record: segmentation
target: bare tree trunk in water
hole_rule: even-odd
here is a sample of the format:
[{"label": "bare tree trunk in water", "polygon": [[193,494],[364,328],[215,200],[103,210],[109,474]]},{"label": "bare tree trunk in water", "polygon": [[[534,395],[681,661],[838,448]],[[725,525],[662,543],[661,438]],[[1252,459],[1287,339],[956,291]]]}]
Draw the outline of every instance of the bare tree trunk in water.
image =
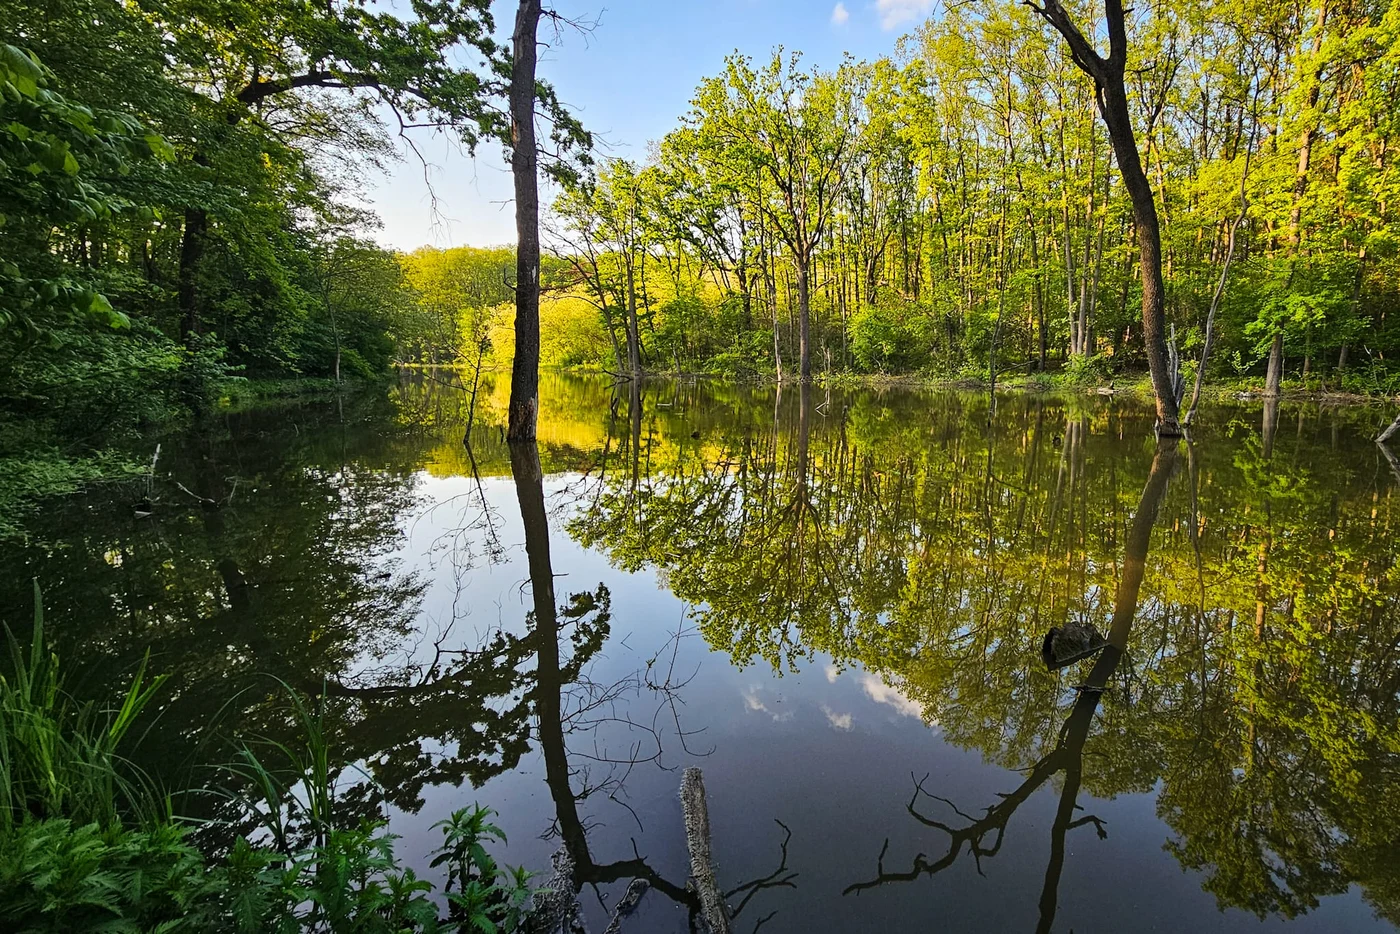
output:
[{"label": "bare tree trunk in water", "polygon": [[1111,53],[1105,60],[1086,39],[1058,0],[1044,0],[1044,6],[1032,6],[1065,38],[1077,66],[1095,80],[1100,113],[1108,129],[1121,175],[1131,200],[1138,237],[1142,288],[1143,338],[1156,400],[1158,434],[1167,437],[1180,436],[1177,401],[1167,357],[1164,292],[1159,220],[1152,188],[1143,170],[1128,107],[1124,77],[1127,55],[1127,42],[1124,9],[1121,0],[1105,0],[1105,12]]},{"label": "bare tree trunk in water", "polygon": [[629,254],[627,261],[627,348],[629,373],[635,381],[641,374],[642,368],[640,353],[640,333],[637,306],[635,279],[635,263]]},{"label": "bare tree trunk in water", "polygon": [[520,0],[513,39],[512,73],[509,95],[512,130],[512,170],[514,185],[517,234],[515,344],[509,407],[507,437],[511,440],[533,440],[537,434],[540,337],[539,326],[539,276],[540,256],[537,157],[534,111],[536,94],[537,33],[541,10],[541,0]]}]

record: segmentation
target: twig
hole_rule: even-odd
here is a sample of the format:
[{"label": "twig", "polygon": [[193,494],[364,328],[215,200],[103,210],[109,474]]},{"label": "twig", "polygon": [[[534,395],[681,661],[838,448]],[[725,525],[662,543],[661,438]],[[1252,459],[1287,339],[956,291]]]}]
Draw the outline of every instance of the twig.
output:
[{"label": "twig", "polygon": [[217,501],[197,494],[190,490],[178,481],[174,481],[174,485],[183,492],[197,501],[203,504],[214,505]]}]

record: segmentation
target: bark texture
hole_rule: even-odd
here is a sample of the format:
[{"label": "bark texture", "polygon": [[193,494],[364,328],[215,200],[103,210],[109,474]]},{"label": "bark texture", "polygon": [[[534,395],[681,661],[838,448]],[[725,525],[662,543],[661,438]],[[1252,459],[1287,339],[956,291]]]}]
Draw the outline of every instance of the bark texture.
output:
[{"label": "bark texture", "polygon": [[702,916],[712,934],[729,934],[730,927],[724,899],[713,870],[710,842],[710,829],[705,792],[701,770],[693,766],[684,770],[681,787],[681,797],[691,868],[691,881],[699,899]]},{"label": "bark texture", "polygon": [[1075,64],[1095,81],[1099,109],[1110,136],[1116,160],[1133,209],[1139,249],[1144,343],[1156,400],[1159,433],[1164,436],[1179,436],[1178,401],[1168,363],[1160,224],[1153,189],[1142,167],[1128,106],[1125,83],[1127,44],[1124,9],[1121,0],[1106,0],[1105,11],[1110,48],[1108,57],[1099,55],[1058,0],[1045,0],[1044,5],[1029,4],[1065,38]]},{"label": "bark texture", "polygon": [[511,118],[512,162],[517,234],[515,346],[509,406],[507,438],[511,440],[533,440],[536,436],[538,397],[540,340],[539,319],[539,279],[540,257],[538,169],[534,112],[536,93],[537,38],[541,7],[540,0],[520,0],[513,39],[512,75],[509,96]]}]

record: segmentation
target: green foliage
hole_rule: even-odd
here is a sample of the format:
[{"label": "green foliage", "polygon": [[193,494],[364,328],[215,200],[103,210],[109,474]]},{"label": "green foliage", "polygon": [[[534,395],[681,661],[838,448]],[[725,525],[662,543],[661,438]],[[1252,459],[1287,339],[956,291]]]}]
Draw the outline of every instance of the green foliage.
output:
[{"label": "green foliage", "polygon": [[[210,860],[188,840],[188,831],[158,807],[146,783],[136,780],[116,751],[166,678],[145,679],[143,662],[118,709],[99,715],[92,705],[77,705],[64,693],[57,657],[46,650],[43,611],[36,582],[33,632],[27,653],[11,635],[11,666],[0,684],[0,908],[9,930],[32,932],[95,930],[350,932],[510,932],[522,929],[533,904],[528,872],[498,866],[485,843],[505,840],[489,809],[473,804],[438,824],[445,836],[430,865],[446,868],[447,919],[439,922],[433,884],[401,865],[382,820],[364,820],[347,827],[340,818],[323,713],[290,687],[284,688],[303,735],[297,747],[265,740],[261,745],[286,759],[274,767],[264,764],[247,744],[227,770],[243,788],[234,800],[260,823],[270,843],[261,846],[240,835],[226,854]],[[123,827],[138,816],[141,830]]]},{"label": "green foliage", "polygon": [[0,42],[0,251],[0,334],[17,328],[29,339],[65,320],[90,316],[111,327],[125,327],[129,321],[75,269],[65,270],[37,247],[54,225],[96,223],[136,208],[107,179],[129,173],[132,161],[149,156],[170,159],[171,148],[134,118],[118,112],[93,109],[71,100],[53,88],[55,76],[28,51]]},{"label": "green foliage", "polygon": [[[469,147],[510,136],[498,103],[510,69],[485,0],[393,11],[342,3],[315,6],[218,0],[124,3],[113,0],[15,0],[0,7],[0,322],[0,419],[31,422],[50,431],[62,457],[83,457],[119,441],[122,433],[179,413],[207,411],[230,372],[256,377],[379,378],[392,363],[396,339],[413,332],[413,314],[396,257],[366,238],[378,221],[354,205],[361,181],[395,154],[384,116],[449,132]],[[587,135],[542,83],[540,109],[552,119],[558,157],[546,169],[567,175],[586,162]]]},{"label": "green foliage", "polygon": [[[135,931],[192,932],[213,929],[218,923],[221,879],[206,871],[202,855],[187,841],[185,831],[175,824],[157,824],[149,830],[124,830],[114,825],[78,824],[64,817],[45,820],[29,820],[0,832],[0,910],[4,910],[7,929],[22,934],[45,934],[72,931]],[[233,930],[254,930],[245,924]]]},{"label": "green foliage", "polygon": [[[818,370],[988,377],[995,335],[998,373],[1068,369],[1070,383],[1081,382],[1087,356],[1116,376],[1145,363],[1132,209],[1097,112],[1094,86],[1064,54],[1061,38],[1024,3],[1001,2],[942,10],[902,40],[898,54],[822,72],[783,52],[757,63],[735,55],[696,88],[691,105],[645,163],[610,159],[556,201],[552,246],[575,271],[567,295],[594,308],[595,321],[573,316],[553,360],[618,368],[636,343],[644,368],[752,374],[794,370],[804,326]],[[1368,352],[1394,373],[1400,340],[1399,174],[1392,158],[1400,128],[1390,103],[1400,92],[1400,15],[1392,2],[1338,10],[1313,3],[1288,7],[1159,5],[1130,18],[1130,71],[1155,92],[1129,95],[1134,125],[1154,132],[1138,141],[1162,217],[1168,319],[1190,352],[1199,351],[1232,228],[1237,242],[1213,329],[1214,357],[1206,374],[1262,375],[1275,334],[1283,334],[1285,368],[1317,388],[1375,385],[1348,372]],[[799,285],[805,268],[811,288],[805,312]],[[1248,205],[1237,228],[1241,187]]]},{"label": "green foliage", "polygon": [[27,652],[8,630],[10,661],[8,674],[0,675],[0,836],[32,818],[64,819],[107,826],[116,824],[122,812],[152,816],[157,804],[144,778],[126,764],[117,751],[135,721],[164,682],[163,676],[146,680],[144,660],[117,709],[100,711],[94,703],[78,704],[63,691],[57,658],[47,650],[41,594],[36,580],[34,584],[34,623]]},{"label": "green foliage", "polygon": [[1107,360],[1101,355],[1093,356],[1075,356],[1068,361],[1062,372],[1062,380],[1069,385],[1093,385],[1103,382],[1107,372]]},{"label": "green foliage", "polygon": [[927,343],[922,333],[921,320],[911,315],[916,309],[900,305],[886,305],[877,307],[866,306],[853,314],[850,326],[850,351],[858,367],[863,371],[884,373],[917,371],[927,364]]}]

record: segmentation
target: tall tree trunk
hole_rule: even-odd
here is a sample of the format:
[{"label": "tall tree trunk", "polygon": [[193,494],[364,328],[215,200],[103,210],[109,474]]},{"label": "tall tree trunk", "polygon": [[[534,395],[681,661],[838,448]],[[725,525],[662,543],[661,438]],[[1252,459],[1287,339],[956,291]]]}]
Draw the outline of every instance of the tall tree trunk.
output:
[{"label": "tall tree trunk", "polygon": [[1090,284],[1087,301],[1081,305],[1080,331],[1083,348],[1082,352],[1086,356],[1092,356],[1096,350],[1096,341],[1094,333],[1094,322],[1101,279],[1106,220],[1101,216],[1099,220],[1092,275],[1089,280]]},{"label": "tall tree trunk", "polygon": [[[1142,291],[1143,339],[1156,400],[1159,432],[1165,436],[1179,436],[1178,403],[1167,361],[1165,306],[1160,229],[1153,190],[1141,167],[1128,107],[1121,65],[1115,81],[1101,91],[1101,108],[1112,139],[1121,174],[1131,199],[1138,235]],[[1117,8],[1121,19],[1121,4],[1110,0],[1109,8]]]},{"label": "tall tree trunk", "polygon": [[809,256],[804,253],[797,257],[797,293],[799,336],[799,378],[802,383],[808,383],[811,378],[810,339],[810,305]]},{"label": "tall tree trunk", "polygon": [[192,208],[185,211],[183,232],[181,244],[178,286],[178,303],[180,314],[180,336],[182,343],[189,346],[192,336],[200,332],[198,284],[198,272],[204,249],[208,226],[208,213],[201,209]]},{"label": "tall tree trunk", "polygon": [[1265,391],[1265,397],[1276,398],[1280,394],[1283,369],[1283,333],[1279,330],[1273,336],[1268,362]]},{"label": "tall tree trunk", "polygon": [[512,170],[514,185],[517,234],[515,343],[507,432],[508,439],[530,441],[535,438],[539,402],[538,395],[540,342],[539,319],[539,276],[540,256],[537,157],[534,111],[536,94],[537,33],[541,10],[541,0],[520,0],[513,39],[512,73],[509,95],[512,130]]},{"label": "tall tree trunk", "polygon": [[[1069,329],[1069,351],[1072,356],[1080,353],[1078,333],[1078,320],[1074,284],[1075,279],[1070,214],[1068,209],[1067,188],[1062,189],[1062,218],[1064,226],[1063,240],[1065,268],[1066,298]],[[1061,183],[1067,186],[1067,179]]]},{"label": "tall tree trunk", "polygon": [[1207,317],[1200,360],[1196,375],[1193,393],[1184,422],[1190,426],[1200,400],[1213,339],[1214,322],[1228,278],[1236,247],[1237,233],[1247,214],[1248,206],[1247,183],[1254,142],[1254,136],[1252,131],[1246,152],[1239,193],[1239,208],[1235,219],[1229,229],[1227,244],[1221,272],[1212,298]]},{"label": "tall tree trunk", "polygon": [[[1351,298],[1351,309],[1353,320],[1358,316],[1364,284],[1365,269],[1367,257],[1366,247],[1364,245],[1359,249],[1357,270],[1353,285],[1353,290]],[[1346,369],[1348,358],[1348,344],[1344,339],[1338,355],[1337,369],[1339,373]]]},{"label": "tall tree trunk", "polygon": [[1178,402],[1168,364],[1160,227],[1154,194],[1142,167],[1129,111],[1124,80],[1127,52],[1125,16],[1121,0],[1105,0],[1105,11],[1111,52],[1106,60],[1088,42],[1058,0],[1047,0],[1037,11],[1066,39],[1076,64],[1096,82],[1099,110],[1108,130],[1119,169],[1132,204],[1139,245],[1144,343],[1156,400],[1158,433],[1171,438],[1182,434],[1178,421]]},{"label": "tall tree trunk", "polygon": [[635,380],[641,373],[640,339],[635,280],[635,268],[633,259],[629,255],[627,262],[627,347],[629,373]]},{"label": "tall tree trunk", "polygon": [[1034,273],[1034,279],[1032,291],[1033,313],[1035,319],[1038,338],[1038,361],[1037,370],[1043,373],[1046,368],[1046,361],[1048,345],[1047,324],[1044,303],[1044,282],[1039,253],[1037,231],[1029,212],[1027,218],[1030,237],[1031,260]]}]

